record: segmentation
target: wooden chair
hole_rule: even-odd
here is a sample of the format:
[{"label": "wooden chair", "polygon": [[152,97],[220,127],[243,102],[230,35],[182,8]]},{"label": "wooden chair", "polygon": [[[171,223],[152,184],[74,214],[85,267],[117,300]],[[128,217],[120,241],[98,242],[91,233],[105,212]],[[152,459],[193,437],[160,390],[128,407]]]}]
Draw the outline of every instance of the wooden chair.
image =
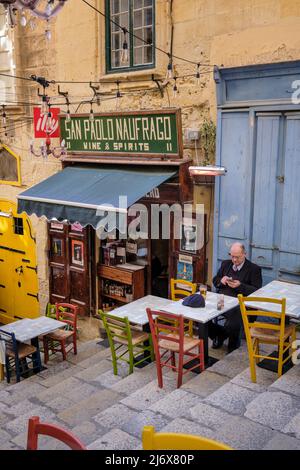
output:
[{"label": "wooden chair", "polygon": [[[296,339],[295,325],[285,325],[286,298],[279,299],[256,297],[245,297],[240,294],[238,296],[244,327],[247,343],[249,357],[252,382],[256,382],[256,373],[255,364],[259,362],[259,359],[268,359],[278,362],[278,377],[282,376],[282,371],[283,365],[292,357],[292,344]],[[281,313],[269,311],[255,310],[246,310],[245,302],[262,302],[270,304],[276,304],[281,306]],[[278,357],[265,356],[260,354],[259,347],[261,343],[276,345],[278,348]],[[278,324],[271,323],[261,320],[256,320],[250,323],[248,319],[254,316],[264,317],[266,320],[271,319],[278,319]],[[283,356],[290,348],[290,353]]]},{"label": "wooden chair", "polygon": [[49,348],[53,353],[57,352],[61,352],[63,356],[63,360],[66,360],[67,353],[73,350],[75,355],[77,354],[77,312],[78,308],[76,305],[65,303],[56,303],[56,319],[65,323],[66,323],[66,329],[58,329],[50,333],[43,336],[44,357],[45,365],[49,359]]},{"label": "wooden chair", "polygon": [[105,328],[110,346],[111,350],[114,374],[117,375],[118,371],[117,364],[118,360],[124,361],[129,364],[129,374],[133,373],[133,368],[146,361],[147,360],[154,361],[154,356],[151,336],[146,332],[142,331],[138,331],[131,329],[129,321],[127,317],[121,318],[100,310],[98,311]]},{"label": "wooden chair", "polygon": [[[15,371],[16,377],[16,381],[20,383],[21,376],[31,371],[40,371],[42,366],[41,367],[41,362],[40,353],[39,349],[34,346],[19,342],[16,341],[15,334],[6,332],[0,329],[0,341],[4,344],[5,350],[5,361],[6,379],[8,383],[10,383],[11,375],[12,371]],[[31,368],[27,367],[32,364]]]},{"label": "wooden chair", "polygon": [[177,433],[173,433],[155,432],[155,428],[152,426],[144,426],[142,434],[142,438],[143,450],[233,450],[232,448],[220,442],[196,435]]},{"label": "wooden chair", "polygon": [[36,416],[29,418],[28,425],[27,446],[27,450],[38,450],[38,439],[39,435],[44,435],[52,437],[58,440],[63,442],[67,445],[73,450],[87,450],[81,441],[70,432],[56,425],[45,423],[40,423],[40,418]]},{"label": "wooden chair", "polygon": [[[178,373],[177,384],[177,388],[181,387],[183,375],[199,366],[202,372],[204,369],[204,353],[203,340],[184,335],[184,323],[183,316],[173,315],[173,314],[160,311],[155,311],[147,308],[147,313],[154,347],[159,387],[163,388],[162,368],[167,367]],[[175,353],[178,354],[178,364],[176,367],[176,360]],[[184,356],[190,357],[184,363]],[[196,360],[196,364],[190,362],[194,359]],[[192,352],[193,349],[197,349],[197,352]],[[184,371],[184,365],[187,370]],[[191,363],[189,368],[188,363]]]},{"label": "wooden chair", "polygon": [[[172,278],[170,282],[171,282],[170,287],[171,285],[171,300],[174,301],[178,301],[182,299],[183,298],[196,293],[197,287],[196,283],[193,283],[185,280],[179,279],[174,279]],[[193,336],[193,321],[188,319],[185,323],[185,329],[189,334],[192,338]]]}]

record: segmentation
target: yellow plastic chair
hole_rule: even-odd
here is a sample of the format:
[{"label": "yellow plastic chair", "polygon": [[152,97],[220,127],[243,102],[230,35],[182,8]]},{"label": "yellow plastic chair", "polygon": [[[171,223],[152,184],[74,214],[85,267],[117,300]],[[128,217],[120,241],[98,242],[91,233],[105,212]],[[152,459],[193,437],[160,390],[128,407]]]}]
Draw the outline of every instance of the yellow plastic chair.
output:
[{"label": "yellow plastic chair", "polygon": [[[247,343],[249,357],[252,382],[256,382],[256,370],[255,365],[261,359],[273,360],[278,362],[278,377],[282,376],[282,371],[283,365],[292,357],[292,344],[296,339],[295,325],[285,325],[286,298],[279,299],[256,297],[245,297],[240,294],[238,296],[244,327]],[[255,310],[246,310],[245,302],[260,302],[269,303],[271,308],[271,304],[281,305],[281,313],[269,311]],[[265,356],[260,354],[259,347],[261,343],[264,344],[272,344],[278,346],[278,357]],[[256,320],[250,324],[249,319],[254,316],[261,316],[266,319],[278,319],[278,324],[271,323],[261,320]],[[284,359],[283,356],[290,348],[290,352]]]},{"label": "yellow plastic chair", "polygon": [[152,426],[144,426],[142,434],[142,438],[143,450],[234,450],[223,443],[206,438],[201,436],[177,433],[166,433],[162,432],[160,433],[155,432],[155,428]]},{"label": "yellow plastic chair", "polygon": [[[183,298],[196,293],[197,287],[196,283],[192,283],[192,282],[180,279],[171,279],[171,300],[174,301],[178,301],[182,299]],[[193,322],[194,321],[190,320],[185,323],[185,325],[187,328],[188,333],[190,337],[193,337]],[[177,285],[180,284],[180,286]]]}]

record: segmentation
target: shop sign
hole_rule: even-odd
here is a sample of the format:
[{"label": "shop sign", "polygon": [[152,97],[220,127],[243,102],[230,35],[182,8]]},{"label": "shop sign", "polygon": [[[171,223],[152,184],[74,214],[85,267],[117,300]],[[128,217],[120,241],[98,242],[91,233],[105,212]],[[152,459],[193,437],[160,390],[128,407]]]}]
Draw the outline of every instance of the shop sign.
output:
[{"label": "shop sign", "polygon": [[68,151],[73,153],[88,154],[126,156],[130,155],[139,156],[158,156],[165,155],[173,157],[182,157],[181,117],[180,110],[173,109],[171,110],[109,113],[95,115],[93,120],[89,120],[89,115],[72,115],[70,121],[66,120],[65,116],[60,116],[60,121],[61,139],[65,140]]},{"label": "shop sign", "polygon": [[[34,114],[34,138],[47,138],[46,128],[48,116],[45,114],[41,115],[41,110],[38,106],[33,108]],[[60,136],[59,125],[59,120],[60,108],[51,108],[51,118],[49,132],[49,136],[55,138]]]}]

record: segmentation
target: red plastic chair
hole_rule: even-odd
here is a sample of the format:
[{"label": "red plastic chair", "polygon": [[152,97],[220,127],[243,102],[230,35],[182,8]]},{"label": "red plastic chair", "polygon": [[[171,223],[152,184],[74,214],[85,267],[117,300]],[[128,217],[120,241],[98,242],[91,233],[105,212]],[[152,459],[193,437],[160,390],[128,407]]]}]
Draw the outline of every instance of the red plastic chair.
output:
[{"label": "red plastic chair", "polygon": [[67,445],[73,450],[87,450],[85,446],[81,442],[81,441],[70,432],[56,425],[45,423],[40,423],[40,418],[36,416],[29,418],[28,425],[27,450],[38,450],[38,436],[43,435],[50,436],[58,440],[63,442]]},{"label": "red plastic chair", "polygon": [[[177,384],[177,388],[181,387],[183,375],[192,370],[199,367],[201,371],[204,370],[204,353],[203,340],[184,335],[184,320],[182,315],[174,315],[166,312],[156,311],[147,308],[147,312],[153,343],[156,359],[156,363],[159,387],[163,388],[162,368],[166,367],[170,368],[178,373]],[[176,360],[175,353],[178,354],[178,365],[176,365]],[[188,356],[188,360],[184,361],[184,356]],[[196,353],[191,351],[197,349]],[[184,365],[186,370],[184,370]]]},{"label": "red plastic chair", "polygon": [[66,360],[67,353],[73,350],[75,355],[77,354],[77,331],[76,333],[77,325],[77,313],[78,307],[75,305],[67,303],[56,303],[56,319],[61,321],[65,323],[69,327],[66,329],[58,329],[51,333],[47,334],[43,336],[44,356],[45,365],[49,359],[49,348],[53,353],[57,352],[61,352],[63,356],[63,360]]}]

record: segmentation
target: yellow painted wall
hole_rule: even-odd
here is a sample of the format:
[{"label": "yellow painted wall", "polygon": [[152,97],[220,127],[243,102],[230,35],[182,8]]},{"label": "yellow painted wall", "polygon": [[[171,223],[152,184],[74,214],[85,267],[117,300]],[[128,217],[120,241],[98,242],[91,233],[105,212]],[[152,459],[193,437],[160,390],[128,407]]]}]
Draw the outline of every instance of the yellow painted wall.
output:
[{"label": "yellow painted wall", "polygon": [[[169,51],[171,23],[174,23],[174,54],[214,65],[235,66],[300,59],[300,0],[173,0],[173,12],[171,21],[169,0],[157,0],[156,31],[156,42],[159,47]],[[79,0],[69,0],[57,18],[51,22],[52,39],[49,44],[44,37],[45,24],[39,21],[36,29],[18,27],[15,33],[17,73],[27,76],[34,74],[58,80],[88,81],[109,78],[139,77],[144,78],[152,73],[165,77],[167,57],[157,52],[156,67],[152,71],[105,75],[105,39],[103,18]],[[179,95],[174,101],[171,88],[161,99],[159,92],[132,95],[122,99],[121,109],[162,108],[170,105],[181,107],[182,111],[183,128],[198,128],[205,117],[216,117],[215,85],[211,72],[202,76],[200,88],[196,84],[194,78],[178,81]],[[45,178],[60,169],[60,163],[52,157],[45,162],[30,155],[28,145],[33,134],[32,127],[29,123],[17,131],[11,146],[21,156],[22,190]],[[37,236],[39,275],[42,311],[48,295],[48,274],[46,252],[46,235],[45,222],[33,216],[32,220]],[[68,90],[71,99],[78,101],[92,97],[88,85],[62,85],[63,90]],[[28,82],[17,82],[17,92],[26,101],[37,102],[37,86]],[[195,202],[204,202],[206,211],[209,212],[209,187],[194,187]],[[180,75],[195,72],[195,66],[174,60],[175,70]],[[20,188],[0,186],[0,196],[15,200]],[[143,82],[139,84],[127,84],[124,89],[155,90],[155,84]],[[102,103],[100,108],[95,107],[95,112],[115,109],[115,100]],[[104,10],[104,0],[89,0],[100,10]],[[194,157],[194,151],[191,146],[185,145],[184,155]],[[22,110],[25,116],[32,116],[32,109],[28,106]],[[49,94],[57,95],[57,86],[50,86]],[[104,83],[100,89],[109,91],[112,86]],[[208,244],[208,254],[211,267],[211,243]],[[88,107],[81,106],[79,111],[88,112]],[[212,239],[212,219],[210,225],[210,243]],[[77,105],[72,107],[73,112]]]}]

